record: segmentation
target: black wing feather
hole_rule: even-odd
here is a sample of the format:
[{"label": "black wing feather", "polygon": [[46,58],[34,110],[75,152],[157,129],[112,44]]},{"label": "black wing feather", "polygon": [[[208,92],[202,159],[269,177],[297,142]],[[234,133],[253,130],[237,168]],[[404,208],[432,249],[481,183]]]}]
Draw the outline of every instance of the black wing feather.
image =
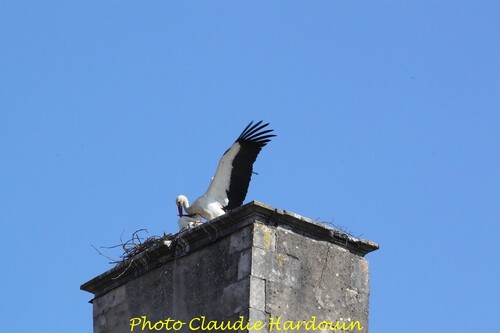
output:
[{"label": "black wing feather", "polygon": [[247,193],[253,170],[253,165],[261,149],[276,135],[270,133],[274,130],[262,130],[270,124],[266,123],[261,125],[262,121],[256,123],[250,122],[243,131],[235,142],[240,143],[240,150],[236,155],[232,163],[232,167],[229,190],[226,191],[228,198],[228,205],[223,209],[227,211],[231,210],[242,205]]}]

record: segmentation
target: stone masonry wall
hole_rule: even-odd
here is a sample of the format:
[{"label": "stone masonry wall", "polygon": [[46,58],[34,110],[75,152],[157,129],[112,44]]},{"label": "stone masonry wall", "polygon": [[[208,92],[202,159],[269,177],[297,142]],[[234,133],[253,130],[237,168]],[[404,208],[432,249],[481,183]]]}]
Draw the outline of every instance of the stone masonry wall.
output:
[{"label": "stone masonry wall", "polygon": [[[198,327],[203,316],[208,321],[235,323],[239,320],[243,323],[260,321],[266,325],[262,327],[242,327],[239,332],[268,332],[285,331],[285,322],[296,324],[302,322],[302,327],[288,332],[306,332],[305,325],[315,320],[316,326],[323,321],[348,323],[358,321],[362,332],[368,332],[368,303],[369,299],[368,262],[363,258],[365,254],[378,248],[378,244],[353,238],[315,222],[292,213],[275,209],[257,202],[252,202],[232,212],[198,227],[179,234],[174,245],[157,244],[141,258],[133,258],[137,264],[131,269],[123,270],[127,263],[106,272],[84,284],[81,288],[94,294],[93,307],[94,333],[179,331],[190,332],[189,323],[195,320]],[[311,331],[328,331],[320,326]],[[175,321],[184,322],[182,326],[174,326]]]},{"label": "stone masonry wall", "polygon": [[368,302],[369,296],[368,263],[365,259],[337,245],[303,236],[283,227],[273,228],[257,222],[254,226],[254,246],[252,250],[252,264],[250,308],[251,320],[261,320],[269,323],[271,317],[275,323],[281,316],[281,325],[274,328],[283,327],[284,321],[310,321],[315,315],[317,324],[323,321],[342,321],[347,323],[357,321],[364,327],[364,332],[368,332]]}]

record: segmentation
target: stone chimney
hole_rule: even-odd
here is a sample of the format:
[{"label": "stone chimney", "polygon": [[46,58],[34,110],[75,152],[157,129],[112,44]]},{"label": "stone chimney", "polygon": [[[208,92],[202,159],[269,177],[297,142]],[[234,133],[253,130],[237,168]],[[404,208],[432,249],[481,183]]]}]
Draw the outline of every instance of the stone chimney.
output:
[{"label": "stone chimney", "polygon": [[200,226],[180,233],[169,242],[159,242],[129,260],[83,284],[81,289],[94,294],[93,305],[94,333],[175,331],[180,332],[202,331],[231,332],[280,332],[333,331],[368,332],[369,286],[369,268],[364,255],[379,248],[377,244],[349,236],[320,223],[287,211],[276,209],[254,201]]}]

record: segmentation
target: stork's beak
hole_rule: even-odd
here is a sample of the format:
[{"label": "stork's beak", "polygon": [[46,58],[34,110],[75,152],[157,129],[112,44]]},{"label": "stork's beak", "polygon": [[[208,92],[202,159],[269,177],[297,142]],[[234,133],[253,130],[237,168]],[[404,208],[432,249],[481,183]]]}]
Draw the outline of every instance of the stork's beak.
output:
[{"label": "stork's beak", "polygon": [[177,203],[178,211],[178,216],[181,217],[183,216],[183,209],[181,203]]}]

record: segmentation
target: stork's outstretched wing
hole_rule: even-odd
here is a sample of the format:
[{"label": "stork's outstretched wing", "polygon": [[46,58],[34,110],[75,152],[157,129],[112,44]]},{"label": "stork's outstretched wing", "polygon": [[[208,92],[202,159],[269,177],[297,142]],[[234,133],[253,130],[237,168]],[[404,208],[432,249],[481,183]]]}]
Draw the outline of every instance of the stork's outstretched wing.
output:
[{"label": "stork's outstretched wing", "polygon": [[212,180],[208,189],[204,196],[209,197],[219,202],[226,212],[242,205],[247,193],[253,170],[253,165],[260,151],[275,135],[270,133],[274,130],[269,129],[264,130],[270,123],[262,124],[262,120],[254,124],[251,122],[243,131],[234,143],[224,154],[220,161],[214,177]]}]

